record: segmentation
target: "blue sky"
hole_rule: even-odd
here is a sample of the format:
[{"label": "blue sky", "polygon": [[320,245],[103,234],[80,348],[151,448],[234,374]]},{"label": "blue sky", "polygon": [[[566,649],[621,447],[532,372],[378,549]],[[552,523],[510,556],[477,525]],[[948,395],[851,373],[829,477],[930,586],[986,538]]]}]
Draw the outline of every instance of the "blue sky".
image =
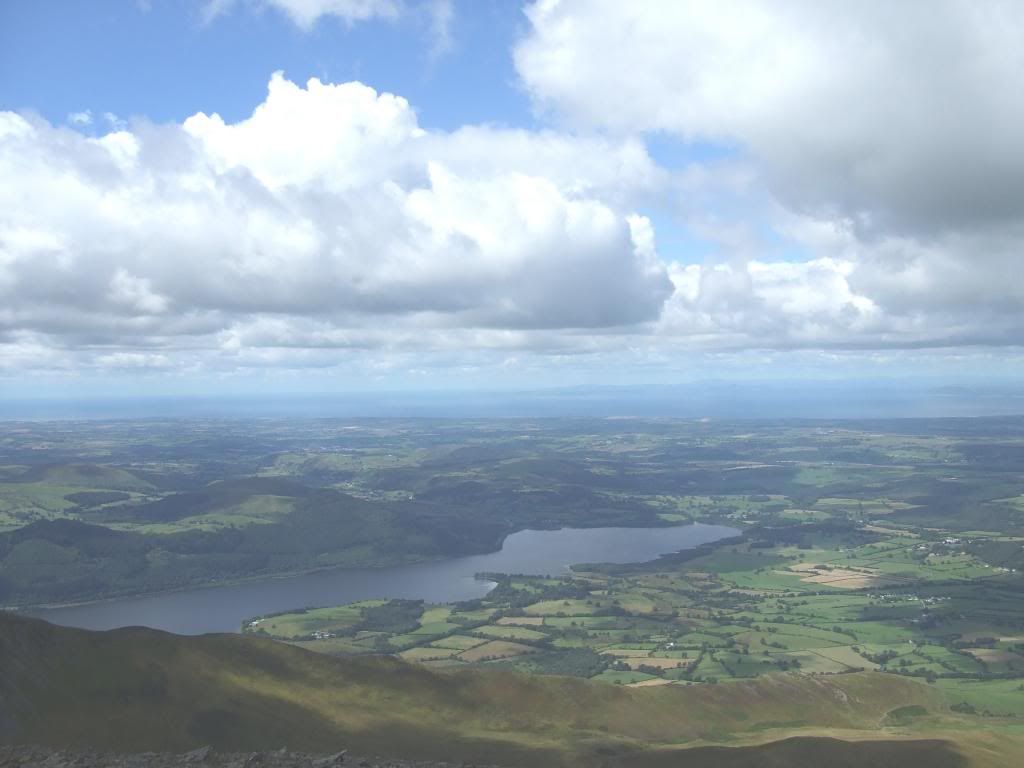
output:
[{"label": "blue sky", "polygon": [[194,0],[11,1],[0,10],[0,393],[257,392],[488,388],[594,384],[663,384],[702,378],[1013,377],[1020,373],[1024,338],[1024,287],[1018,279],[1024,236],[1024,110],[1013,96],[1024,60],[1011,32],[1024,29],[1024,12],[910,2],[894,16],[876,4],[794,2],[784,8],[756,0],[625,4],[600,0]]},{"label": "blue sky", "polygon": [[352,23],[324,16],[308,31],[299,28],[280,10],[237,4],[206,22],[202,2],[107,0],[62,3],[14,1],[0,7],[0,102],[5,109],[34,109],[52,122],[62,122],[68,114],[88,109],[99,115],[107,111],[125,118],[140,115],[157,122],[179,121],[199,111],[218,112],[228,121],[245,118],[264,97],[269,74],[280,69],[299,83],[316,76],[326,82],[363,81],[380,90],[401,94],[414,104],[424,127],[450,129],[469,123],[489,122],[527,127],[535,124],[527,94],[519,87],[510,52],[515,38],[525,30],[526,20],[517,3],[489,0],[461,4],[450,25],[451,49],[436,51],[428,4],[403,17]]}]

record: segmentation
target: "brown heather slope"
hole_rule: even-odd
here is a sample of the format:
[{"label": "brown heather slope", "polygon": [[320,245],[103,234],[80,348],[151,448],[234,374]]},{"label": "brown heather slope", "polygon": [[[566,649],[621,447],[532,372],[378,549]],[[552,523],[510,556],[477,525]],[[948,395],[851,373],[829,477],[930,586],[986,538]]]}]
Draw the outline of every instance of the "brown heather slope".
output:
[{"label": "brown heather slope", "polygon": [[[945,703],[936,689],[895,675],[865,673],[826,677],[783,675],[721,685],[630,689],[573,679],[471,670],[445,674],[384,657],[332,658],[272,641],[235,635],[185,637],[139,628],[100,633],[63,628],[9,614],[0,614],[0,741],[120,751],[184,751],[207,743],[219,750],[291,749],[329,753],[345,747],[354,752],[423,760],[467,761],[512,766],[821,766],[923,766],[945,768],[1001,763],[974,762],[974,746],[964,756],[960,746],[935,738],[894,739],[879,727],[888,711],[915,704],[945,718]],[[999,743],[993,759],[1020,745]],[[726,739],[745,747],[706,746]],[[839,734],[846,740],[808,737]]]}]

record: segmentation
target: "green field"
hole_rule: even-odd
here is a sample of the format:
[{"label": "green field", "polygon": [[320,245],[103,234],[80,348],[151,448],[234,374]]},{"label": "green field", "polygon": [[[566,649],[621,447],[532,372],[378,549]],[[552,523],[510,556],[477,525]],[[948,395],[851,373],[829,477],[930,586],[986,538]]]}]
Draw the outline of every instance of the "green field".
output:
[{"label": "green field", "polygon": [[[563,579],[517,577],[504,579],[485,599],[451,606],[417,606],[414,627],[388,638],[406,659],[423,662],[513,668],[534,673],[588,676],[596,681],[628,686],[661,678],[670,684],[711,683],[781,674],[831,675],[870,670],[942,684],[950,690],[982,681],[1024,680],[1024,641],[1014,635],[1024,629],[1024,601],[1019,600],[1020,581],[1010,572],[985,581],[953,575],[915,542],[909,548],[902,536],[884,540],[874,536],[869,543],[835,549],[707,545],[679,564],[594,568]],[[806,579],[806,571],[797,569],[780,589],[778,575],[801,567],[810,557],[818,572],[890,561],[913,564],[913,581],[841,589]],[[544,652],[544,665],[528,657],[514,660],[462,658],[455,654],[438,656],[436,648],[464,648],[448,636],[481,641],[499,639],[525,643]],[[313,639],[302,644],[310,649],[337,654],[334,647]],[[264,625],[245,629],[292,640]],[[348,651],[358,653],[376,652],[380,641]],[[304,612],[293,619],[305,621],[317,612]],[[985,640],[985,632],[1010,639]],[[580,664],[580,652],[591,654]]]}]

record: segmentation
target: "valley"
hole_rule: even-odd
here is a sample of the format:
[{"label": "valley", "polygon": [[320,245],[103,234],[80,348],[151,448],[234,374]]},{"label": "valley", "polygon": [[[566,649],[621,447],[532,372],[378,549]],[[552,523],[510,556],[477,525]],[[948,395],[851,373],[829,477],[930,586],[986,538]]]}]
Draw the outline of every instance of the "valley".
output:
[{"label": "valley", "polygon": [[[62,611],[107,611],[102,625],[160,622],[128,609],[142,601],[179,600],[182,614],[218,613],[216,595],[249,594],[220,634],[188,638],[137,627],[94,634],[2,614],[5,702],[0,720],[10,739],[115,750],[272,749],[276,741],[313,753],[351,747],[360,754],[515,765],[673,765],[683,749],[689,765],[755,765],[772,754],[792,765],[900,764],[908,759],[949,766],[999,766],[1020,759],[1024,724],[1024,419],[729,422],[639,419],[481,421],[238,421],[149,425],[154,441],[135,422],[22,424],[4,433],[0,446],[4,527],[0,537],[0,592],[6,605],[59,618]],[[405,591],[387,577],[392,568],[437,569],[473,589]],[[43,612],[40,603],[81,602],[80,608]],[[48,711],[47,730],[27,713]]]}]

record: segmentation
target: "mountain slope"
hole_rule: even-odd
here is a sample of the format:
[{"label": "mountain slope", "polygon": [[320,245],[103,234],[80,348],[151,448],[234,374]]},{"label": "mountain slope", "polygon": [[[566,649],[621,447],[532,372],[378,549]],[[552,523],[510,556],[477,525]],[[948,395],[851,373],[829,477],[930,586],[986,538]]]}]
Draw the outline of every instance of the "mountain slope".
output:
[{"label": "mountain slope", "polygon": [[[225,750],[290,748],[324,753],[347,747],[358,753],[421,759],[536,766],[789,765],[927,765],[931,768],[958,768],[971,764],[954,745],[941,740],[891,741],[878,725],[892,709],[914,704],[936,713],[946,710],[939,691],[895,675],[855,674],[823,678],[780,676],[724,685],[630,689],[573,679],[475,671],[442,674],[388,658],[332,658],[266,640],[229,634],[187,638],[139,628],[100,633],[62,628],[8,614],[0,614],[0,738],[9,742],[130,751],[182,751],[206,744]],[[806,738],[755,745],[793,734],[837,734],[864,741]],[[752,744],[743,748],[703,747],[702,742],[728,740]]]}]

